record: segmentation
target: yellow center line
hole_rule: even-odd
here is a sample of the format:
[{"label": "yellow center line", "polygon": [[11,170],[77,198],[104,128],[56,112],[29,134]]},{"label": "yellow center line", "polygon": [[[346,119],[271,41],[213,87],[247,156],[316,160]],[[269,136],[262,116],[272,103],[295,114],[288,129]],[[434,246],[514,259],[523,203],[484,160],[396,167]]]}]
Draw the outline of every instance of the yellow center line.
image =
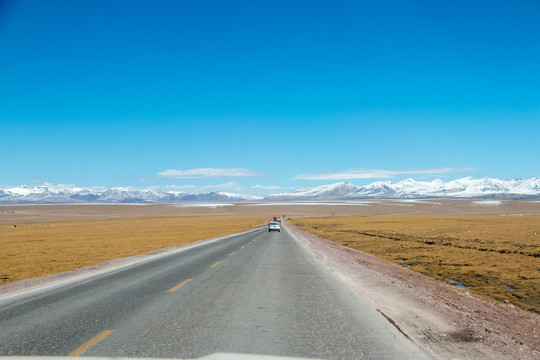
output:
[{"label": "yellow center line", "polygon": [[76,357],[81,355],[85,353],[88,349],[96,344],[115,331],[113,330],[107,330],[102,332],[86,342],[78,348],[69,354],[68,356],[72,357]]},{"label": "yellow center line", "polygon": [[210,268],[212,268],[220,264],[222,262],[220,261],[217,262],[210,266]]},{"label": "yellow center line", "polygon": [[231,252],[229,255],[231,256],[236,254],[236,252]]},{"label": "yellow center line", "polygon": [[177,290],[181,287],[186,284],[192,280],[194,279],[187,279],[185,280],[172,288],[166,291],[168,292],[170,292],[168,293],[173,292]]}]

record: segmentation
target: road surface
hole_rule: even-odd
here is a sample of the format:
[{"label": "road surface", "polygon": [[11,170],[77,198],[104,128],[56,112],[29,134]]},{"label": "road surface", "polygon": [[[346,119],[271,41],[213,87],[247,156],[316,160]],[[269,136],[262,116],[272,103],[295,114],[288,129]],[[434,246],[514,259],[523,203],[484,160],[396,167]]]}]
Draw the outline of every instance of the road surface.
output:
[{"label": "road surface", "polygon": [[375,310],[365,303],[343,282],[322,264],[284,229],[278,233],[261,229],[236,235],[111,272],[88,278],[76,283],[12,298],[0,299],[0,355],[100,356],[170,358],[195,358],[218,352],[257,354],[329,359],[421,359],[427,357]]}]

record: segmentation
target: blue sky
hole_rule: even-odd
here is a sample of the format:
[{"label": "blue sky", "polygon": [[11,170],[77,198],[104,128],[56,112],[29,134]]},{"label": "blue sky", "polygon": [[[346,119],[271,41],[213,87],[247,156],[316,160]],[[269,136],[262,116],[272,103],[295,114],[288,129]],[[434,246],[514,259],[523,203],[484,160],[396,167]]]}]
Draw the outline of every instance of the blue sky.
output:
[{"label": "blue sky", "polygon": [[138,188],[180,189],[199,192],[216,190],[261,194],[348,180],[360,186],[379,180],[397,181],[409,177],[420,180],[474,177],[523,178],[540,176],[540,4],[536,1],[189,1],[0,1],[0,185],[74,184],[85,187],[131,186]]}]

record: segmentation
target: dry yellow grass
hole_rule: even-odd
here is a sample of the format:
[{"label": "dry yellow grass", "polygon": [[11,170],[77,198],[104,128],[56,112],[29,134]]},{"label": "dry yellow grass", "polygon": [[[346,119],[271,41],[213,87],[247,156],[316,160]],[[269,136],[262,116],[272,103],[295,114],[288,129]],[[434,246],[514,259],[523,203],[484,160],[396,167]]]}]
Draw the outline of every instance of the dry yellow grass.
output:
[{"label": "dry yellow grass", "polygon": [[464,287],[469,291],[487,299],[514,304],[516,306],[540,313],[540,216],[403,216],[401,217],[325,217],[289,219],[299,228],[339,243],[405,266],[436,279]]},{"label": "dry yellow grass", "polygon": [[250,216],[228,217],[172,217],[106,220],[18,225],[0,225],[0,286],[20,280],[58,273],[104,262],[113,259],[146,253],[150,251],[192,242],[199,240],[250,230],[268,221],[266,216]]}]

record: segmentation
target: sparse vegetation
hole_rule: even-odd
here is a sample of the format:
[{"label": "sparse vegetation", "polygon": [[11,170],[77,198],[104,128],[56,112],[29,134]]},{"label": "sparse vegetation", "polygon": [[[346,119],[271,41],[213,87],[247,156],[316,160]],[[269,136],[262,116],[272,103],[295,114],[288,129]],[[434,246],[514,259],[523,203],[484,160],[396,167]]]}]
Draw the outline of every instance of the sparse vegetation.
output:
[{"label": "sparse vegetation", "polygon": [[42,224],[0,225],[0,286],[20,280],[48,275],[104,262],[113,259],[146,253],[155,250],[219,236],[231,234],[252,229],[266,222],[267,216],[240,216],[230,217],[223,216],[219,217],[171,217],[64,222]]},{"label": "sparse vegetation", "polygon": [[290,219],[290,221],[303,230],[410,268],[433,278],[461,287],[484,298],[511,304],[535,312],[540,312],[540,216],[401,216],[399,217],[323,217]]}]

